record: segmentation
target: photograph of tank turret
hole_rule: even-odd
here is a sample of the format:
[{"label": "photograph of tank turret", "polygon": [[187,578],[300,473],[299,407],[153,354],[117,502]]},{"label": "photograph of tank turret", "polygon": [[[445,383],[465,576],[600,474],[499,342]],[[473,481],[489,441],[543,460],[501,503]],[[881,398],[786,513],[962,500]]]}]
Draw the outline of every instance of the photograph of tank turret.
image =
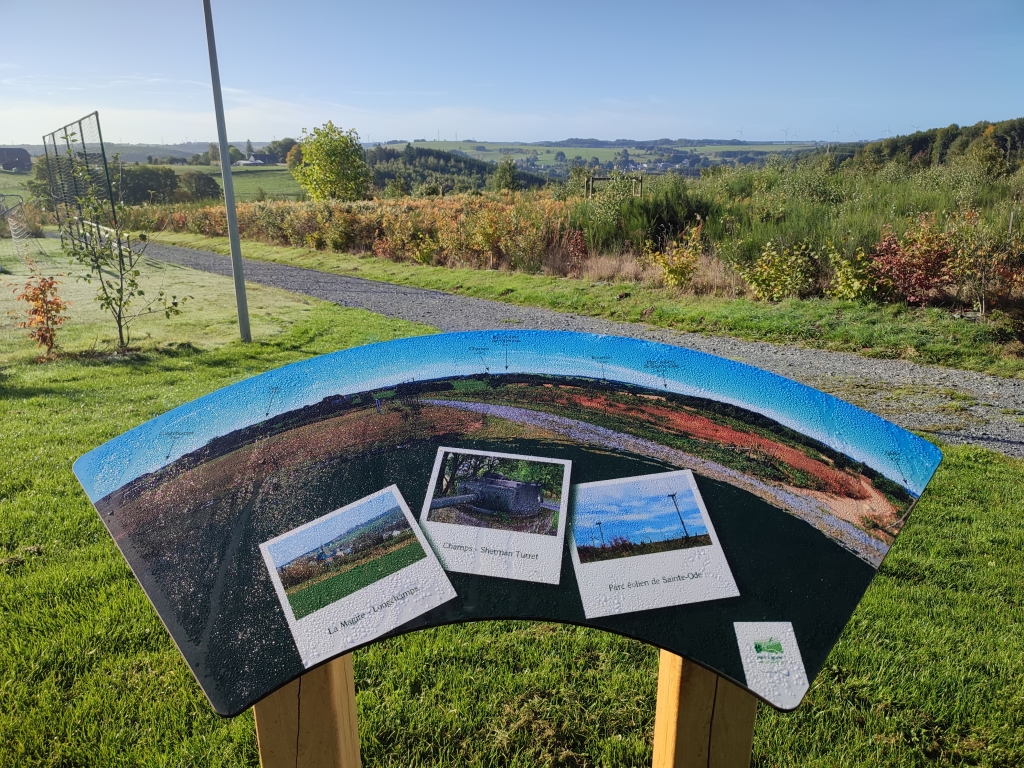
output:
[{"label": "photograph of tank turret", "polygon": [[431,521],[555,536],[558,530],[560,506],[564,491],[565,472],[563,463],[456,451],[445,451],[432,493],[427,519]]}]

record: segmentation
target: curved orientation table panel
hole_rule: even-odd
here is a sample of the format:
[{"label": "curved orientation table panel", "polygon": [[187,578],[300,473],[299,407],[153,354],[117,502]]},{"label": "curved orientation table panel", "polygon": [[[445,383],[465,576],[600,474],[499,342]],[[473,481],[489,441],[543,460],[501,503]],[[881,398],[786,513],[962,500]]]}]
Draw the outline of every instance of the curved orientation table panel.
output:
[{"label": "curved orientation table panel", "polygon": [[247,379],[168,412],[91,451],[76,462],[74,471],[218,714],[233,716],[319,663],[379,639],[430,626],[472,620],[522,618],[587,625],[630,636],[686,657],[732,680],[781,710],[797,707],[942,457],[937,448],[903,429],[831,396],[770,373],[703,353],[626,338],[559,332],[492,331],[424,336],[362,347],[310,359]]}]

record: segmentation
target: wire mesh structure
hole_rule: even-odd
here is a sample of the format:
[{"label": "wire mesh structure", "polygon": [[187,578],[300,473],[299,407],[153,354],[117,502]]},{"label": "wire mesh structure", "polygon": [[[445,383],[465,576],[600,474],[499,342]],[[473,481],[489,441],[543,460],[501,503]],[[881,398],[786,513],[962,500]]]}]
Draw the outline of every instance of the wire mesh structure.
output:
[{"label": "wire mesh structure", "polygon": [[[116,214],[110,175],[104,148],[98,113],[94,112],[43,137],[50,183],[50,191],[58,224],[73,236],[83,238],[97,226],[116,227]],[[93,197],[100,205],[100,221],[84,221],[83,200]]]},{"label": "wire mesh structure", "polygon": [[4,227],[0,227],[0,272],[3,268],[3,262],[7,257],[11,256],[24,260],[29,255],[29,247],[30,229],[26,220],[22,197],[18,195],[9,195],[0,194],[0,221],[5,225],[10,237],[4,237]]}]

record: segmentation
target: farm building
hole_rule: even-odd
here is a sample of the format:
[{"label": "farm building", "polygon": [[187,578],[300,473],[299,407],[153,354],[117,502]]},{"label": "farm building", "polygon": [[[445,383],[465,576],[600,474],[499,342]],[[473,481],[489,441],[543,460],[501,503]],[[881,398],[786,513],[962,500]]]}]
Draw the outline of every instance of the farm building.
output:
[{"label": "farm building", "polygon": [[8,171],[30,171],[32,167],[32,162],[31,157],[25,149],[19,148],[4,148],[0,147],[0,167]]}]

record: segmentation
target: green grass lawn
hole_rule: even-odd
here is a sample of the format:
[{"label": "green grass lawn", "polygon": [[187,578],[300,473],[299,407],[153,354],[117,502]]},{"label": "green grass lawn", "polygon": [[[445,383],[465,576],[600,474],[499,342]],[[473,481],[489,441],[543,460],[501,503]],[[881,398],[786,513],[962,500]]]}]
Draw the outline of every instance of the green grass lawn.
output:
[{"label": "green grass lawn", "polygon": [[[261,189],[267,198],[299,200],[303,193],[301,187],[287,167],[241,167],[232,169],[232,176],[237,199],[241,201],[251,201],[257,199]],[[220,174],[216,173],[215,178],[220,182]]]},{"label": "green grass lawn", "polygon": [[32,176],[27,173],[21,173],[11,172],[0,169],[0,194],[12,194],[21,195],[27,203],[30,194],[24,185]]},{"label": "green grass lawn", "polygon": [[296,619],[300,619],[416,562],[426,557],[424,550],[415,538],[405,545],[380,557],[318,582],[288,596],[289,601]]},{"label": "green grass lawn", "polygon": [[[258,199],[261,189],[265,198],[299,200],[302,195],[302,190],[288,168],[283,166],[243,166],[231,168],[236,198],[239,202],[252,201]],[[197,171],[208,174],[222,186],[222,177],[219,164],[209,166],[174,165],[158,167],[169,167],[179,174],[191,171]]]},{"label": "green grass lawn", "polygon": [[[74,303],[62,358],[43,365],[8,313],[19,310],[7,288],[0,293],[0,766],[257,766],[252,716],[223,720],[215,716],[71,472],[71,462],[86,451],[169,408],[250,375],[295,360],[364,342],[429,332],[429,328],[251,286],[254,344],[238,343],[230,279],[168,266],[146,270],[158,281],[194,296],[184,315],[169,321],[153,318],[139,326],[136,352],[111,357],[112,330],[92,305],[86,285],[64,284]],[[1024,755],[1024,463],[979,449],[949,447],[939,471],[800,710],[787,716],[761,707],[753,745],[755,766],[1018,766]],[[490,622],[434,629],[382,642],[355,654],[362,754],[365,766],[639,766],[650,764],[658,653],[650,647],[595,630],[520,622]]]},{"label": "green grass lawn", "polygon": [[[468,296],[630,322],[639,322],[684,331],[856,353],[871,358],[899,359],[1016,377],[1024,375],[1024,362],[1005,341],[1015,337],[1005,322],[955,318],[943,309],[839,301],[827,299],[787,300],[777,304],[747,300],[683,295],[674,289],[646,287],[632,283],[593,283],[581,280],[511,272],[424,266],[379,259],[367,254],[360,256],[243,241],[242,248],[246,257],[406,285],[436,289]],[[228,239],[162,232],[157,241],[228,254]]]}]

